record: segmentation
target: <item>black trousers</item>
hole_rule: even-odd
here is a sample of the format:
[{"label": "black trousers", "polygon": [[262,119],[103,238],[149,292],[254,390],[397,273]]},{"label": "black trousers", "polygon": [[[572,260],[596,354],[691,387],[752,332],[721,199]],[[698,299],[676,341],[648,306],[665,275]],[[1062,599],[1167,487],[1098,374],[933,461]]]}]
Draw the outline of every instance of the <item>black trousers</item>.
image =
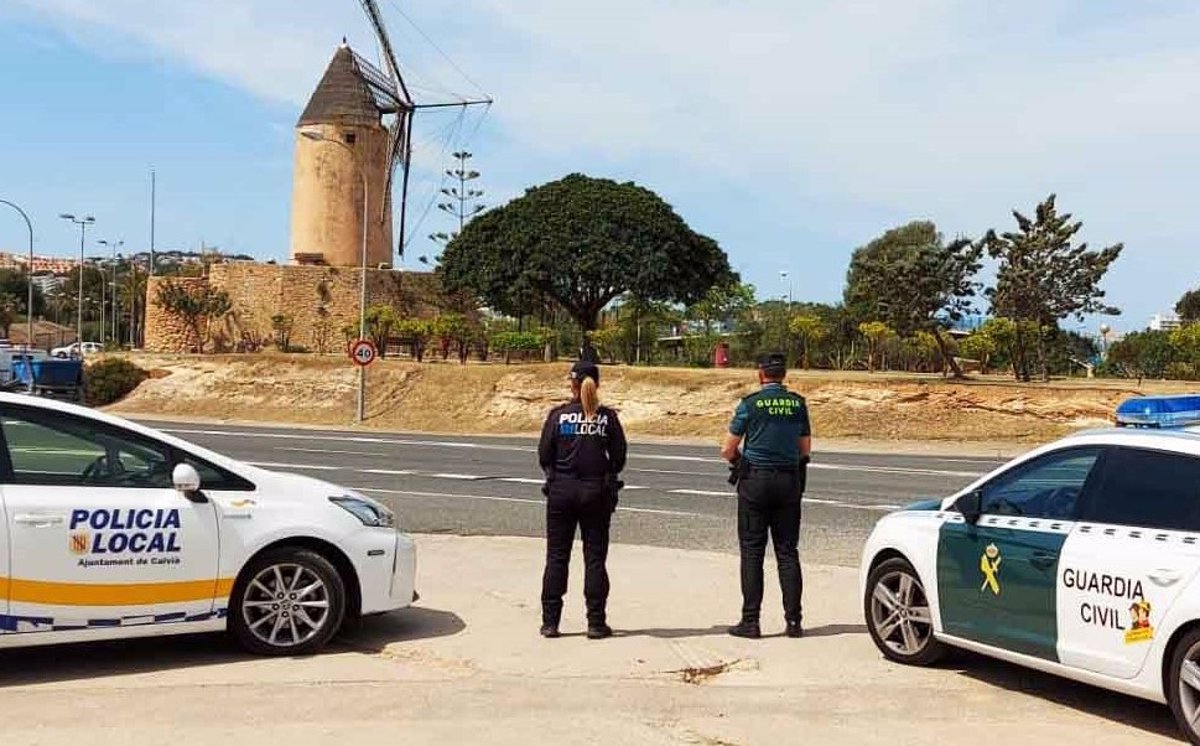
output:
[{"label": "black trousers", "polygon": [[773,544],[786,619],[790,622],[801,622],[801,601],[803,582],[798,550],[801,521],[801,499],[806,474],[802,468],[794,471],[751,470],[738,484],[738,529],[741,565],[741,582],[743,598],[742,620],[755,622],[759,620],[764,588],[764,563],[768,534]]},{"label": "black trousers", "polygon": [[603,481],[558,477],[551,483],[547,500],[546,525],[546,559],[541,598],[544,624],[557,625],[562,617],[563,597],[568,587],[569,563],[577,526],[582,538],[585,569],[584,576],[584,591],[588,624],[602,624],[606,622],[606,607],[610,586],[606,565],[609,543],[609,533],[613,506]]}]

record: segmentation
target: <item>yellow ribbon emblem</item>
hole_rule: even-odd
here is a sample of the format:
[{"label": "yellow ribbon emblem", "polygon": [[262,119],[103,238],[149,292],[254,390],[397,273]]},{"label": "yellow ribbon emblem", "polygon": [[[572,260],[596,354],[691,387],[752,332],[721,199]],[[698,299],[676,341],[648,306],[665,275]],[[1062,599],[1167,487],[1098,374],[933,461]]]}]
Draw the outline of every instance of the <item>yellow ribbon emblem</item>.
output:
[{"label": "yellow ribbon emblem", "polygon": [[986,549],[980,560],[980,569],[984,577],[984,581],[979,591],[990,589],[994,595],[1000,595],[1001,591],[998,575],[1002,559],[998,549],[994,544],[990,544]]}]

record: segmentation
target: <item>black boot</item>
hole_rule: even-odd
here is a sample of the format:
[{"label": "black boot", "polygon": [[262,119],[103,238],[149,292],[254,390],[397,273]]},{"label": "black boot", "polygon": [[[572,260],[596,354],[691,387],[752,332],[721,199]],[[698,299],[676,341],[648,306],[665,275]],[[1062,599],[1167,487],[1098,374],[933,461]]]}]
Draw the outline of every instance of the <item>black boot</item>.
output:
[{"label": "black boot", "polygon": [[803,637],[804,633],[803,629],[799,621],[788,621],[786,627],[786,636],[790,638],[799,638]]},{"label": "black boot", "polygon": [[744,619],[736,625],[729,628],[728,633],[732,636],[749,639],[757,639],[761,638],[761,629],[758,621]]},{"label": "black boot", "polygon": [[589,623],[587,631],[587,638],[591,640],[599,640],[608,638],[613,635],[613,630],[603,621],[598,623]]}]

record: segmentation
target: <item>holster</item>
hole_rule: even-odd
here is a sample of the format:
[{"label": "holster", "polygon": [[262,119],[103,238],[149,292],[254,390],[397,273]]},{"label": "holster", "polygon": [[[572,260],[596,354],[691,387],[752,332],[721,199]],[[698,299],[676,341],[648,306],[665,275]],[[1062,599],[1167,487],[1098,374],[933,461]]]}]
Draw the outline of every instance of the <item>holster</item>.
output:
[{"label": "holster", "polygon": [[743,457],[739,457],[736,461],[730,464],[730,474],[728,478],[728,483],[736,487],[747,475],[749,468],[749,462]]}]

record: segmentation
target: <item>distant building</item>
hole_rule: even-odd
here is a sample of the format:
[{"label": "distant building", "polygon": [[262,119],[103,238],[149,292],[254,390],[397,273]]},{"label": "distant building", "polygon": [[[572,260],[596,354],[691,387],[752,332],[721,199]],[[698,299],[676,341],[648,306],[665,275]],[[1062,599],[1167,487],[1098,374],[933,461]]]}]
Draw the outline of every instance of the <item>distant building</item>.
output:
[{"label": "distant building", "polygon": [[1179,316],[1170,312],[1162,314],[1156,314],[1151,317],[1149,327],[1150,331],[1172,331],[1178,329],[1182,326],[1182,322]]},{"label": "distant building", "polygon": [[[32,264],[33,274],[69,274],[78,264],[77,260],[55,257],[38,256],[34,255]],[[0,269],[11,269],[25,271],[30,262],[29,256],[25,254],[6,252],[0,252]]]}]

